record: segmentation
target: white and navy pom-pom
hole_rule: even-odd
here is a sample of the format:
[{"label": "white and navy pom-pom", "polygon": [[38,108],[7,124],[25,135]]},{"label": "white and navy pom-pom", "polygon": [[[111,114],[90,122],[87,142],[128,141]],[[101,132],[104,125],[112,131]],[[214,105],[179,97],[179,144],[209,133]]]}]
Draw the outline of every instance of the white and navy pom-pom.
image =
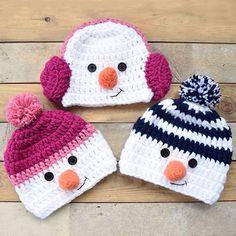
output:
[{"label": "white and navy pom-pom", "polygon": [[182,99],[210,107],[214,107],[219,102],[221,94],[220,88],[219,86],[214,80],[207,76],[197,75],[192,75],[186,80],[181,84],[179,94]]}]

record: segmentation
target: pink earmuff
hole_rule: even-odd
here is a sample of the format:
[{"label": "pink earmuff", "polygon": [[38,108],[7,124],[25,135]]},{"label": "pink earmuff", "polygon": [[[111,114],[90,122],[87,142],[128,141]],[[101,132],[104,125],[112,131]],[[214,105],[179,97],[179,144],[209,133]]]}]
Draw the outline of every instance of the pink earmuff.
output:
[{"label": "pink earmuff", "polygon": [[172,74],[170,69],[169,64],[165,57],[162,54],[158,53],[151,53],[148,58],[145,68],[145,74],[148,86],[152,90],[154,94],[153,99],[154,100],[156,101],[161,99],[166,94],[169,89],[171,82],[172,78]]}]

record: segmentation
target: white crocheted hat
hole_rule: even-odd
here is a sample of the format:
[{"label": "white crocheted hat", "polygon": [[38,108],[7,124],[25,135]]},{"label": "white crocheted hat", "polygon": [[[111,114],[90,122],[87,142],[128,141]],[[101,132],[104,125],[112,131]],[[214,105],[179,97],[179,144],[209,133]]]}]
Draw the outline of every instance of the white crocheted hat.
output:
[{"label": "white crocheted hat", "polygon": [[138,29],[131,25],[114,19],[99,19],[85,23],[75,29],[66,39],[62,47],[60,56],[54,56],[47,62],[40,76],[41,83],[44,91],[44,95],[52,102],[61,103],[66,107],[75,105],[88,106],[100,106],[128,104],[142,102],[149,102],[151,99],[158,100],[164,96],[168,90],[171,82],[172,76],[168,63],[164,56],[159,53],[151,53],[147,42],[144,36]]},{"label": "white crocheted hat", "polygon": [[231,161],[232,151],[232,142],[231,131],[224,118],[220,117],[212,107],[219,102],[220,94],[220,89],[216,83],[207,76],[196,76],[194,75],[184,82],[180,89],[180,99],[167,99],[153,106],[146,111],[143,116],[138,119],[134,126],[122,152],[119,164],[121,173],[139,178],[147,181],[193,197],[209,204],[213,204],[219,198],[224,186]]}]

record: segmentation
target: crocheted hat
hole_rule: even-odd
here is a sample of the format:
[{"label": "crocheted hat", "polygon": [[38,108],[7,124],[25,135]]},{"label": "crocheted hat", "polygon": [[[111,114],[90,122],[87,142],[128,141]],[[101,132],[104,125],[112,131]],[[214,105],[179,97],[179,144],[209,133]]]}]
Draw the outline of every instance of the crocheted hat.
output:
[{"label": "crocheted hat", "polygon": [[224,186],[231,161],[232,151],[232,144],[231,131],[224,118],[220,117],[216,111],[212,109],[215,104],[219,102],[220,94],[220,88],[213,80],[206,76],[194,75],[181,84],[180,90],[180,99],[167,99],[153,106],[146,111],[143,116],[138,119],[134,126],[122,152],[119,164],[121,173],[139,178],[147,181],[193,197],[209,204],[213,204],[219,198]]},{"label": "crocheted hat", "polygon": [[52,57],[45,65],[40,77],[41,83],[45,95],[51,102],[61,103],[65,107],[76,105],[85,106],[99,106],[129,104],[140,102],[149,102],[151,99],[158,100],[164,96],[168,90],[171,82],[172,76],[168,63],[164,56],[159,53],[151,53],[147,41],[142,33],[135,27],[119,20],[111,19],[98,19],[93,21],[87,22],[81,25],[69,34],[63,45],[59,56]]},{"label": "crocheted hat", "polygon": [[12,98],[7,108],[7,120],[20,129],[15,130],[7,145],[4,155],[4,160],[5,168],[15,189],[26,208],[36,216],[43,219],[62,206],[68,203],[75,198],[94,186],[102,179],[116,170],[116,160],[113,155],[111,150],[100,132],[91,125],[78,116],[71,113],[59,110],[48,111],[42,112],[42,106],[36,97],[30,94],[23,94]]}]

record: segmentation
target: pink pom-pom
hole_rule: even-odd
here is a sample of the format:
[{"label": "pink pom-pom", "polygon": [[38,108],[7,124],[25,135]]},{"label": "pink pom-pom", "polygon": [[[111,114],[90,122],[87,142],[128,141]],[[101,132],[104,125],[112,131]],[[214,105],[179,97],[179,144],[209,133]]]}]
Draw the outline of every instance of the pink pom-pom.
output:
[{"label": "pink pom-pom", "polygon": [[42,105],[36,96],[33,95],[28,93],[29,94],[23,94],[17,95],[12,98],[11,99],[6,109],[6,115],[7,121],[16,127],[23,127],[31,123],[37,116],[39,114],[42,112]]}]

